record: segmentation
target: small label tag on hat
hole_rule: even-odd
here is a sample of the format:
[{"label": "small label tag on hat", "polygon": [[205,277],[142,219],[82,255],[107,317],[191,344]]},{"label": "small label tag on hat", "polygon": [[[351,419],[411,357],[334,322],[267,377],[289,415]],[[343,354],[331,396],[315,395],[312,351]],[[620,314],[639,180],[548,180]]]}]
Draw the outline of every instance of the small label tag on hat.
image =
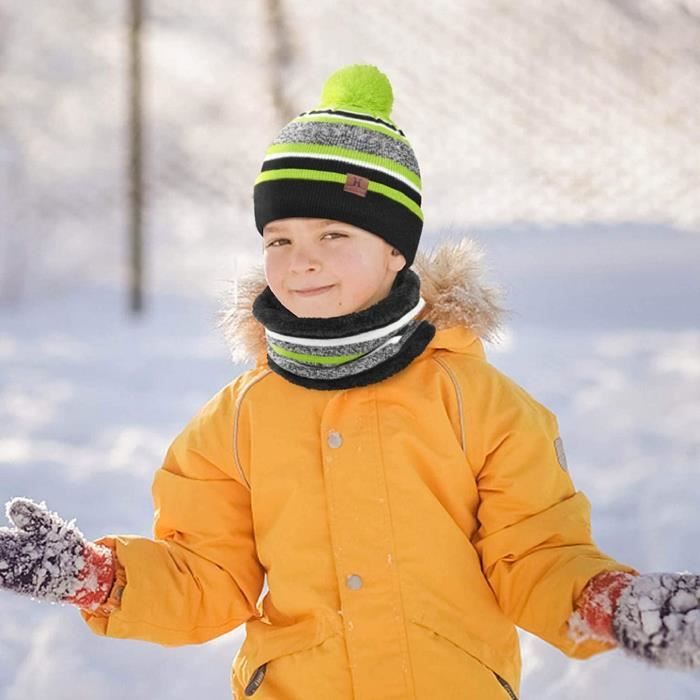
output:
[{"label": "small label tag on hat", "polygon": [[362,197],[365,197],[367,193],[369,185],[369,179],[351,173],[347,173],[344,187],[344,191],[349,192]]}]

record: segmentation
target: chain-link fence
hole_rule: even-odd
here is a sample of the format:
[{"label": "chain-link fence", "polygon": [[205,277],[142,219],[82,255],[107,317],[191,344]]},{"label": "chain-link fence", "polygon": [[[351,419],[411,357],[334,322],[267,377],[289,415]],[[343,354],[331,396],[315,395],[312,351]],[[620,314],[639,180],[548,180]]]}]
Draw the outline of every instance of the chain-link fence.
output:
[{"label": "chain-link fence", "polygon": [[[691,231],[700,231],[700,0],[454,0],[354,3],[313,0],[211,0],[206,3],[145,0],[143,30],[145,209],[148,285],[200,286],[230,274],[233,253],[258,251],[252,215],[252,186],[267,145],[285,121],[316,103],[324,77],[344,63],[371,62],[391,78],[395,94],[394,118],[412,141],[422,169],[427,230],[449,225],[561,224],[588,221],[666,222]],[[115,0],[66,0],[61,3],[0,0],[0,295],[5,299],[74,285],[85,280],[120,281],[127,263],[128,2]]]}]

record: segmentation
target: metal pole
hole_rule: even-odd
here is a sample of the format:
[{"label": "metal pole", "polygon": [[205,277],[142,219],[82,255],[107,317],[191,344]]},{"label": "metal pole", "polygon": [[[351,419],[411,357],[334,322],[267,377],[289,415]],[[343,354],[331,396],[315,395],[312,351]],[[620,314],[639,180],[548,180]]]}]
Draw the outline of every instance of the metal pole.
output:
[{"label": "metal pole", "polygon": [[129,101],[129,165],[128,182],[130,255],[129,276],[130,311],[136,315],[143,311],[143,149],[142,58],[141,31],[143,16],[143,0],[129,0],[129,72],[128,79]]}]

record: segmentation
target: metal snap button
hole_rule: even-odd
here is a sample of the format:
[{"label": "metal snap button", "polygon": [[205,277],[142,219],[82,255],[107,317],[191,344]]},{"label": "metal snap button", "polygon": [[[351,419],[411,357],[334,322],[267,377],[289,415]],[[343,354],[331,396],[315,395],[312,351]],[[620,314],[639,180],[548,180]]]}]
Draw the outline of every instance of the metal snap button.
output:
[{"label": "metal snap button", "polygon": [[332,448],[337,448],[341,446],[343,442],[342,436],[339,432],[333,431],[328,432],[327,444]]},{"label": "metal snap button", "polygon": [[349,589],[354,590],[359,590],[363,585],[363,579],[358,575],[355,574],[347,576],[346,581],[346,585]]}]

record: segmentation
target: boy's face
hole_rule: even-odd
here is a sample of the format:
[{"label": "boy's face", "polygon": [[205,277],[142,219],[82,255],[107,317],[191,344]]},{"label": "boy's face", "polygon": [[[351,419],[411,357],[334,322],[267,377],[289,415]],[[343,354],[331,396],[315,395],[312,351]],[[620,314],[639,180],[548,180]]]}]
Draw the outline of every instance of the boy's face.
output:
[{"label": "boy's face", "polygon": [[281,304],[298,317],[330,318],[366,309],[387,296],[397,274],[406,264],[405,258],[383,239],[363,229],[338,221],[313,218],[287,218],[269,222],[263,229],[263,243],[265,276],[270,289]]}]

